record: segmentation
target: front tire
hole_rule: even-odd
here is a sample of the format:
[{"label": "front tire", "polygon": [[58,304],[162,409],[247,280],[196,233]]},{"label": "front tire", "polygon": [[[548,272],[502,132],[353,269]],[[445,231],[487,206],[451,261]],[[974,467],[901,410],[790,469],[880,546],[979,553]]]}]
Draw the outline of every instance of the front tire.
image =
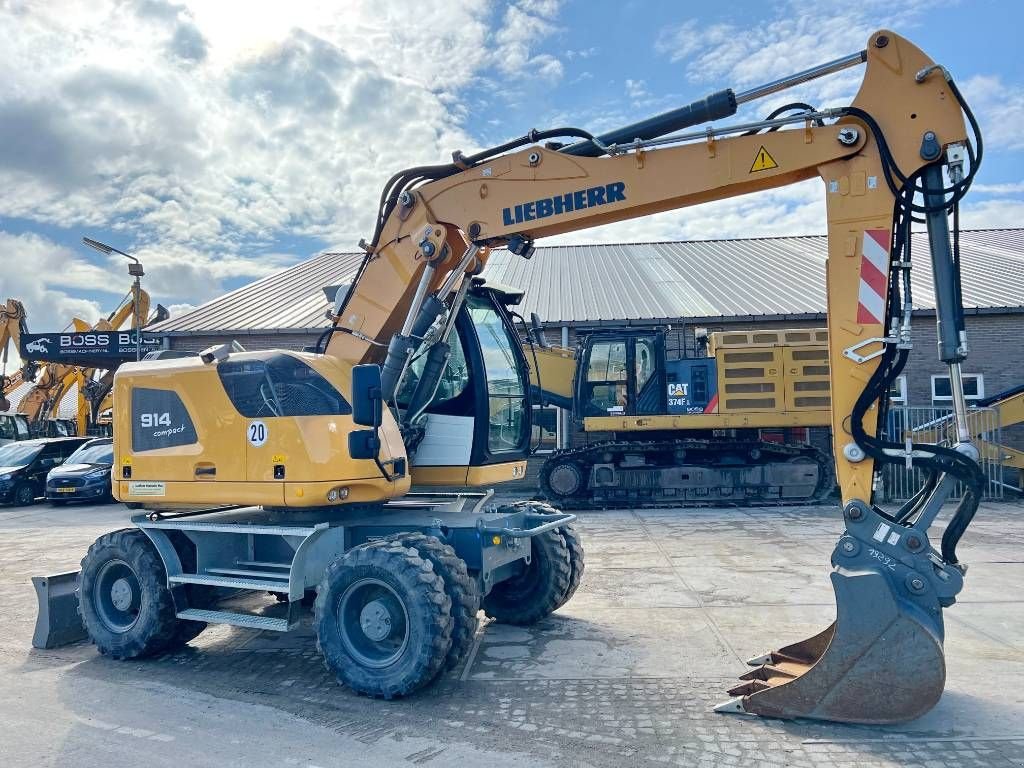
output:
[{"label": "front tire", "polygon": [[36,499],[35,493],[31,485],[27,483],[22,483],[15,487],[13,495],[13,503],[17,506],[28,506],[34,504]]},{"label": "front tire", "polygon": [[497,584],[484,599],[483,604],[486,615],[501,623],[520,625],[532,624],[546,617],[563,604],[569,591],[572,570],[569,551],[564,538],[557,530],[551,530],[531,538],[532,554],[531,561],[524,572],[517,576]]},{"label": "front tire", "polygon": [[135,529],[123,529],[103,535],[91,546],[82,562],[79,589],[79,612],[90,638],[100,652],[116,659],[130,659],[154,655],[169,649],[181,641],[183,634],[181,623],[177,618],[164,567],[153,545],[142,531]]},{"label": "front tire", "polygon": [[359,546],[347,552],[328,567],[318,588],[315,609],[317,644],[327,667],[339,681],[360,694],[387,699],[408,695],[430,682],[444,665],[451,643],[452,624],[451,603],[441,577],[435,573],[432,564],[414,550],[395,541],[384,544]]}]

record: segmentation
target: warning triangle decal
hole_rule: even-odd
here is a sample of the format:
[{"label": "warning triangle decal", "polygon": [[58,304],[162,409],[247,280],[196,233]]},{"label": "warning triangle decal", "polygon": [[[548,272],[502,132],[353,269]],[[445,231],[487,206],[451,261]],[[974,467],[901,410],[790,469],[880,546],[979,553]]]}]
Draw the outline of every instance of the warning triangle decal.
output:
[{"label": "warning triangle decal", "polygon": [[754,160],[749,172],[752,173],[759,171],[774,169],[779,167],[777,163],[762,144]]}]

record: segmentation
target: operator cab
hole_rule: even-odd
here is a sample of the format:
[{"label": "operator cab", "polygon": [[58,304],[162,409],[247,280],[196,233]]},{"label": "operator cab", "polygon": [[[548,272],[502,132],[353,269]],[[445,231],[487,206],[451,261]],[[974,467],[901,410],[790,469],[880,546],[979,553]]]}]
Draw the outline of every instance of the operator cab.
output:
[{"label": "operator cab", "polygon": [[703,413],[716,404],[717,374],[715,359],[706,357],[667,360],[664,330],[598,331],[587,335],[578,351],[579,365],[576,384],[577,418],[605,416],[635,416],[639,415]]},{"label": "operator cab", "polygon": [[[451,355],[443,372],[434,397],[425,410],[425,432],[410,458],[416,484],[474,484],[487,481],[494,482],[518,476],[510,469],[511,477],[504,477],[500,468],[508,469],[509,462],[521,462],[529,452],[531,417],[527,361],[507,306],[519,304],[523,293],[507,287],[477,280],[457,316],[453,335],[450,339]],[[425,366],[426,356],[417,351],[396,398],[400,410],[407,407]]]}]

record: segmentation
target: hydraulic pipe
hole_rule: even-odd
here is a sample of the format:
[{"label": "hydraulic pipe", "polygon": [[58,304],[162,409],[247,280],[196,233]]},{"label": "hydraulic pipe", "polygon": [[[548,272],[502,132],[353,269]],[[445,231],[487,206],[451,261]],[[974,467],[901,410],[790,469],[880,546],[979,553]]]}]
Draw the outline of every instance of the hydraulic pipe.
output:
[{"label": "hydraulic pipe", "polygon": [[[690,104],[598,136],[598,140],[605,145],[628,143],[638,139],[649,140],[689,127],[735,114],[739,105],[866,62],[866,50],[858,52],[773,81],[736,94],[730,89],[717,92]],[[560,150],[566,154],[595,157],[605,153],[589,139],[571,145]]]}]

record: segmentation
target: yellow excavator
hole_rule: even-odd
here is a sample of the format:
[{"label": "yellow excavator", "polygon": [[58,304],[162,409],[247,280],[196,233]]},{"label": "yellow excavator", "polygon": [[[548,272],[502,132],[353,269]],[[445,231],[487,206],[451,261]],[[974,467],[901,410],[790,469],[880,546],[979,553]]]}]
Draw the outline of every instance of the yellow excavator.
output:
[{"label": "yellow excavator", "polygon": [[[831,425],[827,329],[695,332],[697,355],[674,360],[667,356],[664,330],[639,328],[602,330],[584,335],[573,350],[548,345],[539,319],[534,314],[526,333],[525,353],[531,364],[531,385],[535,400],[565,408],[587,433],[598,433],[606,438],[558,450],[546,458],[539,474],[540,488],[546,498],[563,509],[613,505],[638,506],[669,503],[729,504],[796,503],[824,500],[835,488],[831,456],[807,442],[806,429]],[[784,437],[796,428],[804,433],[803,441],[768,439],[767,431]]]},{"label": "yellow excavator", "polygon": [[[138,658],[187,642],[211,622],[283,632],[296,626],[298,605],[315,590],[314,623],[319,650],[339,680],[362,694],[391,698],[422,688],[464,657],[476,629],[478,606],[495,620],[529,625],[569,601],[583,573],[583,548],[569,513],[528,501],[496,504],[486,492],[410,494],[410,485],[485,486],[522,476],[530,443],[529,369],[508,311],[523,293],[478,277],[491,248],[501,246],[526,259],[539,238],[819,178],[826,199],[828,244],[827,283],[832,427],[844,527],[832,557],[837,620],[817,635],[755,659],[720,711],[867,723],[901,722],[927,712],[941,696],[945,679],[942,612],[962,589],[965,569],[955,551],[977,508],[982,479],[966,418],[960,365],[968,350],[960,302],[959,256],[948,227],[981,162],[981,139],[976,122],[949,73],[900,35],[884,30],[871,35],[865,50],[747,91],[725,90],[665,114],[599,136],[577,128],[543,129],[474,154],[454,153],[452,163],[408,168],[387,181],[364,260],[350,285],[337,291],[334,316],[315,353],[209,348],[198,357],[124,364],[115,376],[114,494],[135,508],[133,527],[98,538],[81,563],[78,606],[93,644],[114,658]],[[910,226],[914,217],[927,221],[937,304],[939,358],[949,366],[955,409],[955,446],[889,444],[875,435],[890,384],[903,368],[911,347]],[[734,115],[740,106],[816,78],[863,64],[863,81],[852,104],[823,110],[797,105],[755,122],[685,131],[689,127]],[[897,511],[871,504],[876,465],[909,460],[932,476],[922,492]],[[224,610],[209,590],[275,592],[283,601],[255,611]],[[967,490],[941,535],[931,530],[941,507],[959,481]]]},{"label": "yellow excavator", "polygon": [[0,306],[0,360],[2,360],[2,370],[0,370],[0,411],[8,411],[11,404],[6,397],[23,382],[23,373],[20,369],[9,377],[6,370],[9,358],[9,347],[12,342],[17,350],[20,346],[21,336],[27,332],[27,314],[22,303],[15,299],[8,298],[4,304]]},{"label": "yellow excavator", "polygon": [[[76,356],[72,362],[69,355],[80,355],[83,345],[77,342],[94,342],[103,336],[124,328],[127,322],[134,331],[140,321],[146,324],[167,318],[166,309],[159,305],[153,317],[148,321],[151,301],[147,292],[140,288],[127,294],[115,310],[93,325],[75,317],[63,332],[45,334],[45,340],[27,336],[27,329],[23,323],[18,338],[11,337],[21,349],[25,364],[21,371],[10,379],[9,391],[25,381],[32,381],[33,385],[18,404],[19,412],[27,417],[33,432],[45,432],[47,424],[58,421],[55,417],[58,406],[76,384],[78,389],[75,431],[84,437],[98,423],[101,414],[112,408],[111,395],[113,375],[118,359],[97,358],[95,366],[81,364],[90,358]],[[68,342],[66,346],[53,347],[49,337],[62,338]],[[102,351],[97,347],[86,348],[91,352]]]}]

